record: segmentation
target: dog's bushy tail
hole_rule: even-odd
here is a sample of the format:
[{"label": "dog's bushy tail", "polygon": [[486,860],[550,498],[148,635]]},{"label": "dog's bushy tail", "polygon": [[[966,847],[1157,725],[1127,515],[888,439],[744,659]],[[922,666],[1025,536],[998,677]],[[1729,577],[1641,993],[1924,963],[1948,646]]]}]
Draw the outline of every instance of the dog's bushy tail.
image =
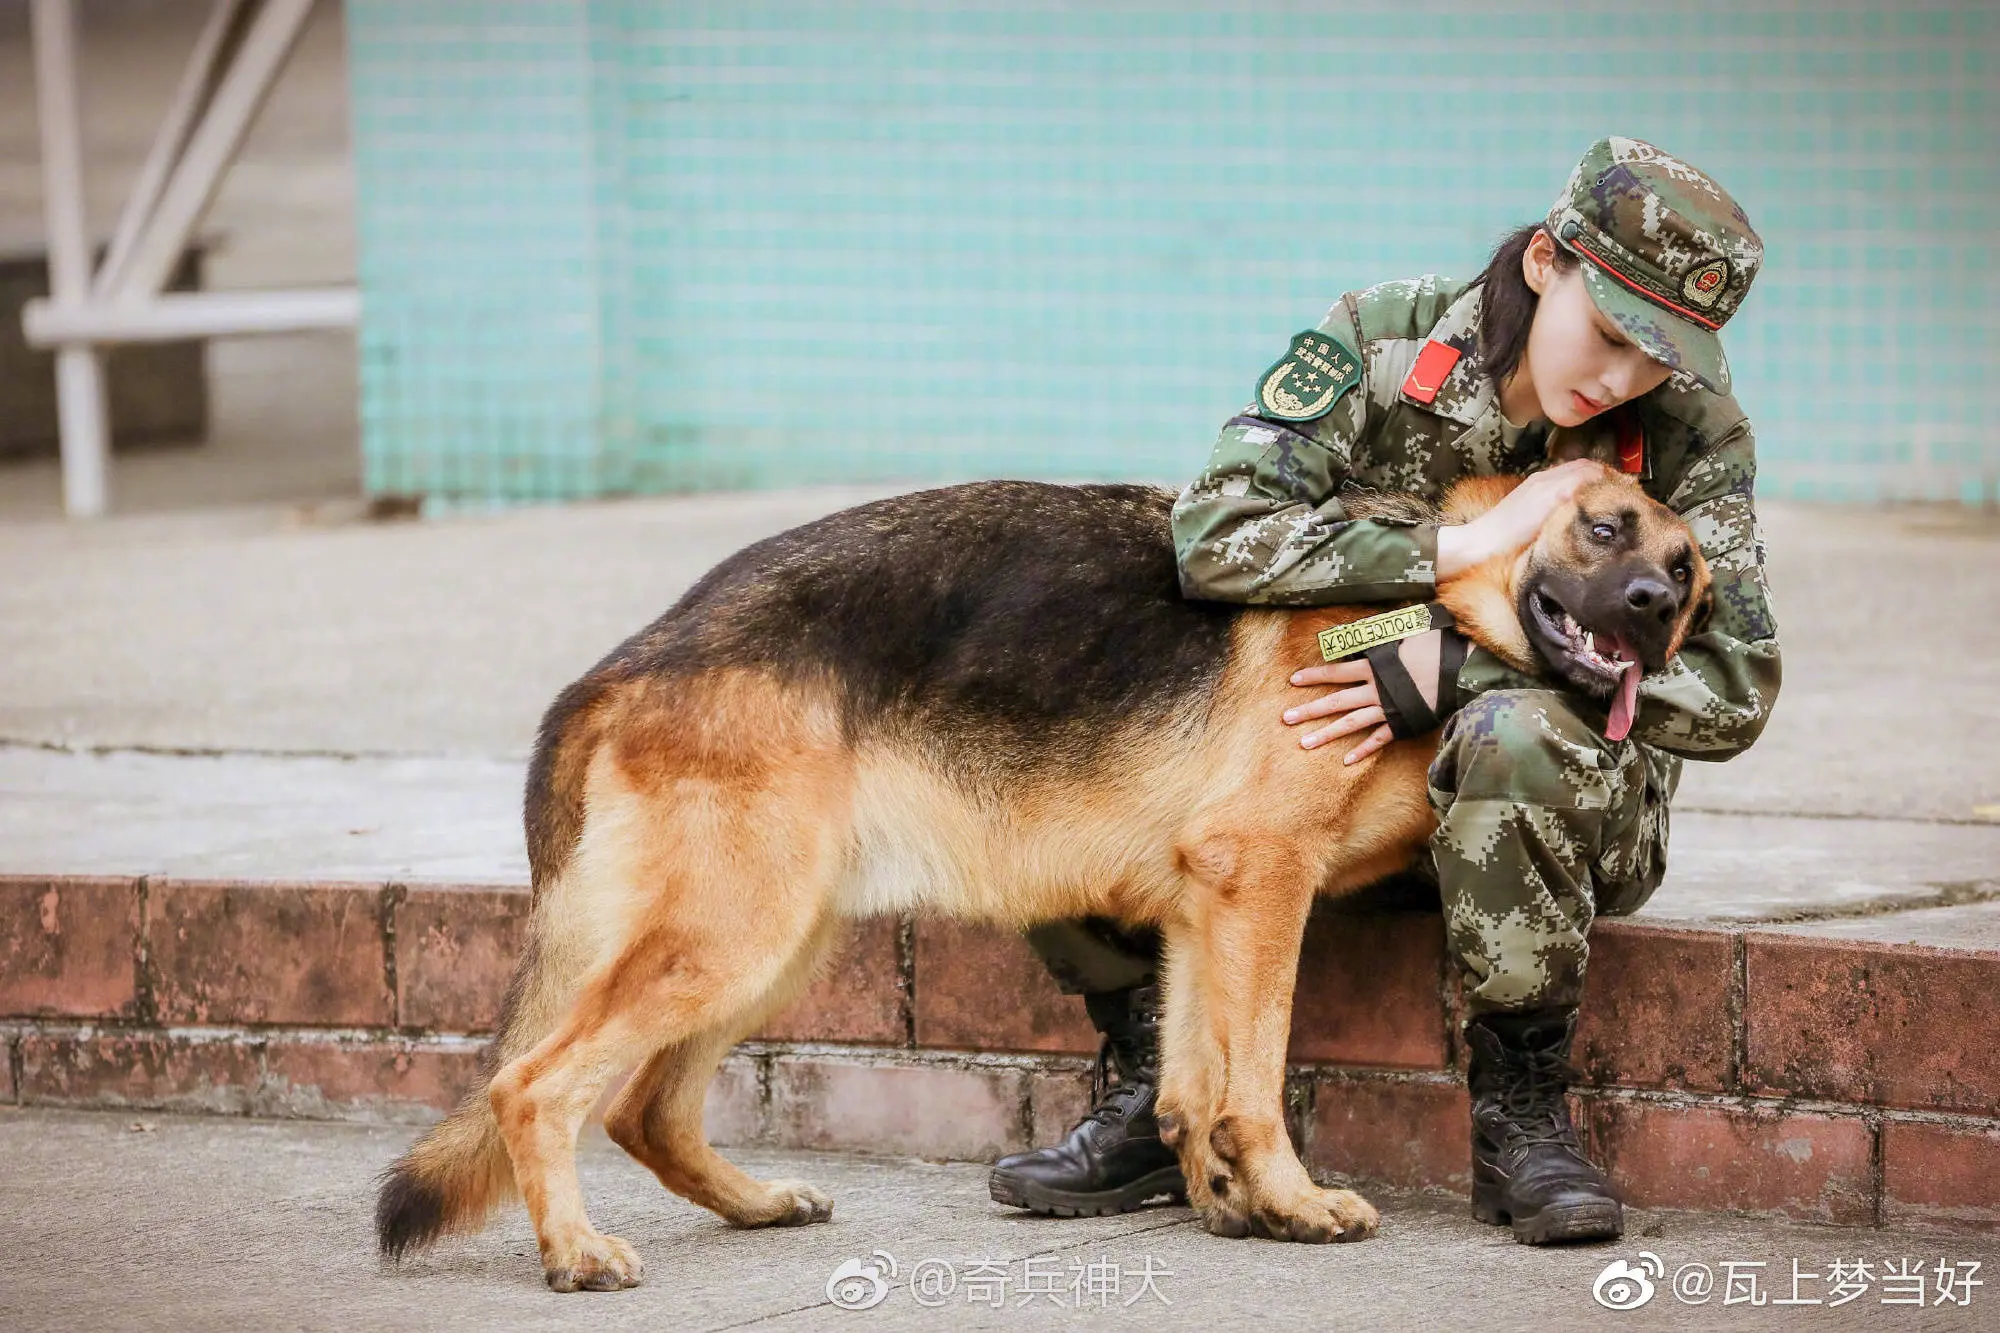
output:
[{"label": "dog's bushy tail", "polygon": [[551,915],[542,902],[530,923],[530,937],[511,982],[495,1039],[486,1052],[479,1077],[449,1116],[434,1126],[384,1173],[377,1201],[376,1228],[380,1251],[393,1260],[426,1248],[443,1235],[479,1230],[494,1209],[517,1196],[512,1166],[488,1093],[493,1078],[506,1063],[530,1050],[555,1027],[571,999],[581,968],[560,941],[545,938]]},{"label": "dog's bushy tail", "polygon": [[426,1248],[444,1234],[478,1229],[497,1205],[513,1197],[516,1191],[510,1162],[486,1093],[486,1078],[444,1119],[392,1166],[382,1180],[376,1207],[376,1233],[381,1254],[398,1261],[408,1252]]},{"label": "dog's bushy tail", "polygon": [[563,882],[581,831],[584,775],[596,735],[588,714],[594,693],[574,687],[551,709],[529,775],[526,810],[535,898],[526,943],[508,990],[494,1039],[487,1049],[479,1077],[454,1110],[413,1145],[382,1177],[375,1218],[380,1253],[393,1260],[426,1248],[443,1235],[479,1230],[495,1208],[518,1196],[511,1163],[489,1095],[490,1083],[506,1063],[531,1050],[558,1024],[587,965],[589,944],[564,897]]}]

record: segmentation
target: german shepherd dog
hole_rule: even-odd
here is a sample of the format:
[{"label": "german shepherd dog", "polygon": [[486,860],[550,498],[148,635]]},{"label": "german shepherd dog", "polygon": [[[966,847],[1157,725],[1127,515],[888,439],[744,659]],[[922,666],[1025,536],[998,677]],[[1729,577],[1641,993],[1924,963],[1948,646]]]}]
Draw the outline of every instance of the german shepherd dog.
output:
[{"label": "german shepherd dog", "polygon": [[[378,1244],[391,1257],[476,1226],[517,1188],[532,1215],[548,1285],[559,1291],[617,1289],[640,1281],[640,1257],[588,1222],[573,1160],[578,1131],[613,1078],[636,1069],[605,1112],[605,1130],[667,1187],[741,1228],[827,1221],[832,1202],[807,1182],[753,1179],[713,1151],[702,1126],[703,1093],[723,1055],[801,991],[849,918],[918,909],[1015,927],[1094,914],[1158,926],[1165,938],[1161,1125],[1209,1231],[1315,1242],[1371,1236],[1379,1214],[1357,1193],[1316,1185],[1293,1152],[1282,1119],[1282,1084],[1301,934],[1315,894],[1341,895],[1409,866],[1434,828],[1424,782],[1438,737],[1396,742],[1351,767],[1302,748],[1281,721],[1291,671],[1318,660],[1316,633],[1382,608],[1256,609],[1183,597],[1169,529],[1172,493],[1152,487],[990,481],[916,492],[850,508],[749,546],[715,567],[676,604],[561,693],[543,718],[526,785],[525,824],[533,887],[532,923],[480,1086],[388,1170],[377,1203]],[[1552,515],[1531,546],[1443,582],[1437,592],[1468,636],[1524,671],[1542,667],[1603,698],[1615,680],[1583,627],[1620,639],[1652,671],[1677,651],[1710,598],[1708,568],[1680,518],[1609,468]],[[1520,477],[1462,480],[1434,510],[1398,496],[1356,496],[1346,509],[1463,523],[1499,501]],[[1641,578],[1673,591],[1642,613],[1623,594]]]}]

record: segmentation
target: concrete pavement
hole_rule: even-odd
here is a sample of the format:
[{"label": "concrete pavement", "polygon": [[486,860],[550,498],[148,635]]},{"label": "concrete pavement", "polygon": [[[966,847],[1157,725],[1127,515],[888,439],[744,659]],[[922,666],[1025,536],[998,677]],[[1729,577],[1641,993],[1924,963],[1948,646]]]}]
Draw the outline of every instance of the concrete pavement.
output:
[{"label": "concrete pavement", "polygon": [[[1992,1328],[2000,1237],[1896,1230],[1862,1231],[1657,1210],[1632,1211],[1626,1240],[1609,1245],[1536,1250],[1471,1220],[1458,1199],[1371,1190],[1386,1219],[1379,1237],[1365,1243],[1315,1247],[1209,1237],[1178,1207],[1089,1220],[1041,1220],[988,1200],[983,1167],[840,1155],[738,1150],[731,1155],[756,1174],[808,1177],[835,1198],[833,1222],[800,1229],[738,1232],[665,1191],[593,1129],[586,1136],[580,1171],[595,1221],[637,1246],[647,1266],[644,1285],[620,1293],[557,1295],[545,1291],[526,1213],[511,1204],[490,1229],[392,1269],[375,1259],[370,1232],[373,1177],[411,1138],[409,1128],[0,1109],[1,1318],[14,1330],[306,1329],[935,1329],[1337,1327],[1500,1331],[1560,1328]],[[1640,1264],[1642,1251],[1658,1255],[1665,1275],[1643,1307],[1615,1313],[1593,1302],[1594,1281],[1615,1259]],[[899,1271],[879,1305],[847,1312],[830,1301],[826,1283],[842,1262],[889,1253]],[[1873,1280],[1850,1302],[1830,1308],[1832,1262],[1868,1261]],[[1882,1304],[1914,1288],[1884,1282],[1888,1261],[1924,1269],[1924,1308]],[[1715,1283],[1699,1306],[1674,1297],[1672,1279],[1699,1263]],[[955,1285],[947,1297],[937,1263],[927,1308],[909,1286],[924,1260],[950,1265]],[[1730,1261],[1745,1297],[1752,1274],[1762,1303],[1723,1304]],[[1938,1264],[1948,1265],[1951,1298],[1939,1304]],[[971,1302],[998,1289],[1004,1308]],[[1087,1296],[1093,1264],[1101,1297]]]}]

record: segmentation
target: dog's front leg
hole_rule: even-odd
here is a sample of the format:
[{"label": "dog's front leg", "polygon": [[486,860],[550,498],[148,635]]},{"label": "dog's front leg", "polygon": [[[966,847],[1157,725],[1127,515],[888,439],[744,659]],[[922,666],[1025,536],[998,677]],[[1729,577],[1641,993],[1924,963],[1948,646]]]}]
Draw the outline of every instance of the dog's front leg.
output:
[{"label": "dog's front leg", "polygon": [[1163,1142],[1180,1157],[1188,1201],[1212,1231],[1225,1235],[1247,1235],[1246,1195],[1231,1188],[1238,1183],[1231,1167],[1216,1157],[1209,1145],[1209,1131],[1220,1109],[1224,1081],[1224,1064],[1209,1015],[1206,989],[1207,955],[1199,928],[1186,919],[1163,922],[1161,1053],[1158,1122]]},{"label": "dog's front leg", "polygon": [[[1276,838],[1212,837],[1188,849],[1182,858],[1196,884],[1192,917],[1174,953],[1188,955],[1182,970],[1198,976],[1199,1025],[1206,1033],[1189,1032],[1181,1056],[1191,1063],[1188,1082],[1163,1087],[1162,1107],[1175,1121],[1191,1203],[1201,1208],[1211,1232],[1315,1242],[1361,1239],[1373,1235],[1379,1220],[1376,1210],[1357,1193],[1315,1185],[1296,1155],[1285,1128],[1283,1090],[1293,994],[1304,927],[1316,884],[1316,869],[1298,860],[1289,842]],[[1174,1050],[1164,1060],[1168,1080],[1174,1079]]]}]

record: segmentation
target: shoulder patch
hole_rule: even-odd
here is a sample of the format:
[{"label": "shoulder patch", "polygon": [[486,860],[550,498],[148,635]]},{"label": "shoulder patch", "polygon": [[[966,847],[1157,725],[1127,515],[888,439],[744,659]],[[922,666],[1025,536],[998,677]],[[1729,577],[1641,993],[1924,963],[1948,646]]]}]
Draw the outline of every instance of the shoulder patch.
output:
[{"label": "shoulder patch", "polygon": [[1361,358],[1332,334],[1310,329],[1294,336],[1287,353],[1260,378],[1257,398],[1261,415],[1277,420],[1298,421],[1312,420],[1327,413],[1344,393],[1358,384],[1361,378]]},{"label": "shoulder patch", "polygon": [[1458,348],[1436,340],[1428,340],[1420,351],[1401,389],[1403,395],[1419,403],[1429,404],[1434,401],[1446,377],[1463,355]]}]

